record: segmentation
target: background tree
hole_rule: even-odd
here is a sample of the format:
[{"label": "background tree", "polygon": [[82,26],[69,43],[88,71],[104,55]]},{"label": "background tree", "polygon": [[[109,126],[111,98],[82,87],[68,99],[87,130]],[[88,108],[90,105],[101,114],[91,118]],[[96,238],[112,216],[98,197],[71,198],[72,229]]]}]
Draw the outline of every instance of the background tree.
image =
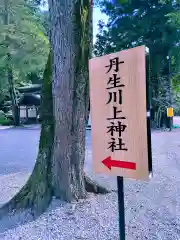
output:
[{"label": "background tree", "polygon": [[[172,81],[173,93],[175,105],[175,113],[178,115],[180,115],[180,49],[179,51],[180,45],[180,41],[178,42],[177,40],[177,43],[175,47],[173,48],[172,53],[171,63],[172,69]],[[177,2],[179,7],[173,12],[169,14],[168,13],[169,22],[178,29],[180,29],[180,1],[178,0]]]},{"label": "background tree", "polygon": [[[25,0],[18,0],[15,2],[11,0],[4,0],[0,2],[0,26],[1,30],[0,43],[0,78],[1,104],[5,98],[9,89],[13,106],[17,106],[16,93],[14,89],[17,86],[29,83],[36,77],[36,79],[41,79],[46,61],[49,47],[47,39],[44,37],[45,29],[43,26],[44,20],[42,13],[38,9],[33,3]],[[32,80],[32,75],[34,77]]]}]

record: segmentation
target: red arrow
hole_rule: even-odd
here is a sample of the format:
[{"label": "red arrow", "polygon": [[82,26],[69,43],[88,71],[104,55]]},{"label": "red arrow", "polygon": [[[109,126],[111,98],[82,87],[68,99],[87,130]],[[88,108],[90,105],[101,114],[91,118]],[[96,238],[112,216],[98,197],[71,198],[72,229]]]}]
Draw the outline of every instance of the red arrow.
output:
[{"label": "red arrow", "polygon": [[136,163],[132,162],[128,162],[122,161],[113,160],[112,161],[111,156],[110,156],[106,158],[102,161],[103,164],[111,170],[111,167],[115,167],[129,169],[136,170]]}]

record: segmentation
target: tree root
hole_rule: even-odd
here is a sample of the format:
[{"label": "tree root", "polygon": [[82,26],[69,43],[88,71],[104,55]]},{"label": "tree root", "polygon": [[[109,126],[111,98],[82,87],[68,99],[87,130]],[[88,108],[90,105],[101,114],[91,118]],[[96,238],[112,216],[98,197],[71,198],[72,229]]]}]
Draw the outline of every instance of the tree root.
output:
[{"label": "tree root", "polygon": [[[52,193],[50,189],[46,188],[46,190],[41,192],[40,189],[36,188],[32,186],[31,178],[31,176],[29,180],[24,186],[10,201],[3,205],[0,209],[0,219],[6,215],[11,214],[15,214],[25,210],[29,210],[33,218],[35,218],[45,211],[46,209],[49,205],[52,199]],[[98,194],[106,194],[111,192],[110,190],[105,187],[101,186],[101,185],[94,181],[89,177],[85,175],[85,187],[87,192]]]},{"label": "tree root", "polygon": [[46,210],[50,203],[52,199],[51,191],[47,189],[43,192],[38,193],[37,189],[33,189],[31,184],[30,186],[30,181],[28,181],[24,187],[9,201],[0,208],[0,219],[6,215],[19,213],[22,211],[27,210],[30,212],[33,217],[38,216]]},{"label": "tree root", "polygon": [[6,215],[13,214],[21,210],[21,209],[25,209],[25,201],[27,206],[28,200],[26,200],[26,198],[25,193],[23,197],[23,189],[21,189],[20,192],[19,192],[9,201],[3,205],[0,209],[0,219]]},{"label": "tree root", "polygon": [[92,179],[85,175],[85,187],[87,192],[98,194],[106,194],[111,192],[111,191],[97,183],[98,182],[93,181]]}]

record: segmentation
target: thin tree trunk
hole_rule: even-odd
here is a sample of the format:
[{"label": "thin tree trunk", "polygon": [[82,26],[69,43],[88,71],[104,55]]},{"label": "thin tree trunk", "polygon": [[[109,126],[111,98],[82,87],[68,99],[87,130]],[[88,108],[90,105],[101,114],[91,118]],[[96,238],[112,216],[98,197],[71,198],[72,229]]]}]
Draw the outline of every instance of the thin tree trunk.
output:
[{"label": "thin tree trunk", "polygon": [[11,97],[12,109],[13,121],[15,126],[19,126],[20,124],[20,112],[19,107],[17,101],[16,93],[15,92],[13,80],[13,76],[11,62],[11,58],[10,54],[8,54],[8,58],[7,62],[8,61],[7,65],[9,66],[7,66],[8,72],[8,80],[10,96]]},{"label": "thin tree trunk", "polygon": [[[6,45],[7,51],[7,75],[9,87],[9,90],[11,99],[12,107],[12,111],[14,123],[15,126],[19,126],[20,124],[20,116],[19,109],[18,105],[15,91],[14,87],[13,76],[12,65],[12,61],[11,54],[9,48],[9,38],[7,34],[6,37],[6,41],[7,47]],[[9,25],[9,6],[9,2],[8,0],[4,0],[4,25]]]}]

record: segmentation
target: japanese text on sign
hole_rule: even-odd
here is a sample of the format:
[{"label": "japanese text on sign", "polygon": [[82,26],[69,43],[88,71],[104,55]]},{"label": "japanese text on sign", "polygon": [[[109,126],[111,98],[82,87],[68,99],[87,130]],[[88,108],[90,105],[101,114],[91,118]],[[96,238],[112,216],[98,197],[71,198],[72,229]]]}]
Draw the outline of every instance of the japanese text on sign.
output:
[{"label": "japanese text on sign", "polygon": [[[112,103],[115,104],[116,102],[116,106],[113,105],[113,116],[107,118],[108,122],[109,120],[109,124],[107,127],[107,132],[110,136],[110,140],[108,143],[108,147],[111,151],[112,152],[121,150],[122,151],[126,151],[128,150],[125,143],[123,141],[123,132],[127,129],[127,125],[123,124],[121,120],[127,118],[121,113],[123,113],[122,108],[122,103],[123,97],[122,99],[123,92],[123,88],[126,86],[120,82],[121,77],[119,76],[118,76],[120,64],[124,64],[124,61],[119,61],[119,57],[114,57],[116,58],[111,59],[109,65],[104,67],[108,68],[108,70],[106,73],[112,72],[112,77],[109,77],[109,79],[107,83],[107,88],[109,97],[107,102],[106,104]],[[116,138],[114,133],[118,134]],[[114,121],[117,120],[119,121]]]}]

